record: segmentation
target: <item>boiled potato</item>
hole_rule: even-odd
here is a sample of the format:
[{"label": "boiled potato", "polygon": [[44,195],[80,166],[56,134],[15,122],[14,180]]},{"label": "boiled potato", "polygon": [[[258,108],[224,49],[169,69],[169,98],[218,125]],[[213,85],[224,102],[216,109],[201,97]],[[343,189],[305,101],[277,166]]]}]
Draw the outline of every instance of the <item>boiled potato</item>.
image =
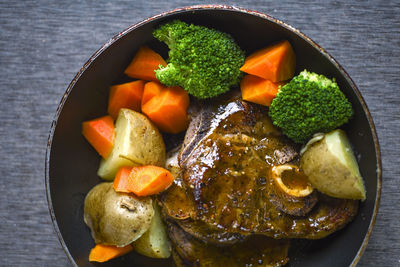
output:
[{"label": "boiled potato", "polygon": [[155,165],[163,167],[165,163],[165,145],[161,135],[157,128],[152,124],[146,116],[137,112],[127,109],[121,109],[117,119],[115,129],[116,135],[113,149],[108,158],[101,161],[97,174],[102,178],[106,180],[113,180],[118,169],[123,166]]},{"label": "boiled potato", "polygon": [[150,227],[154,214],[154,210],[151,197],[138,198],[130,194],[120,193],[115,192],[111,183],[101,183],[90,190],[85,199],[84,206],[84,220],[90,229],[95,242],[107,245],[121,246],[125,246],[140,238]]},{"label": "boiled potato", "polygon": [[135,241],[132,245],[135,251],[141,254],[149,257],[158,258],[166,258],[170,257],[171,253],[171,246],[168,238],[166,233],[165,226],[162,220],[160,210],[157,204],[153,202],[155,213],[152,221],[149,230],[142,235],[139,239]]},{"label": "boiled potato", "polygon": [[354,155],[347,137],[344,131],[338,129],[328,133],[320,140],[312,143],[302,155],[300,159],[300,165],[304,172],[308,177],[310,183],[318,190],[323,193],[333,197],[351,199],[360,199],[365,200],[366,194],[364,184]]}]

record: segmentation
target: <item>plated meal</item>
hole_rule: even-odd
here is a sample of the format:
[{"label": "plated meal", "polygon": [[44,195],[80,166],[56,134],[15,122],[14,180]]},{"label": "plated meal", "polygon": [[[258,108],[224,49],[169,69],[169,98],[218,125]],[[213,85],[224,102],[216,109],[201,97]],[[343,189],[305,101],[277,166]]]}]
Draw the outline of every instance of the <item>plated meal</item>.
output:
[{"label": "plated meal", "polygon": [[319,69],[307,69],[296,71],[297,54],[290,41],[285,39],[263,44],[257,49],[245,51],[228,32],[179,20],[170,20],[159,25],[153,30],[154,42],[161,42],[168,46],[168,57],[164,58],[148,44],[138,48],[124,73],[130,81],[110,85],[106,114],[82,122],[81,133],[102,158],[96,173],[102,180],[85,195],[83,218],[95,243],[87,260],[94,262],[105,262],[134,251],[147,257],[164,259],[172,257],[176,266],[282,266],[290,262],[289,249],[293,240],[313,240],[322,239],[346,227],[357,215],[359,203],[367,199],[364,182],[359,170],[357,159],[346,132],[346,125],[353,121],[354,108],[337,83],[336,78],[322,75]]}]

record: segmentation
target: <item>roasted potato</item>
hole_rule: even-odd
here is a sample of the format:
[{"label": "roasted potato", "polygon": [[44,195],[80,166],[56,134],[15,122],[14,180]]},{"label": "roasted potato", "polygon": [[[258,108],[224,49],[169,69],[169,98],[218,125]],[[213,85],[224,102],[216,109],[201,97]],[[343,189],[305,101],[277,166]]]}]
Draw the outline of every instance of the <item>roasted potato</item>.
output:
[{"label": "roasted potato", "polygon": [[149,120],[146,116],[137,112],[127,109],[121,109],[118,116],[115,127],[116,135],[113,150],[107,159],[102,159],[97,174],[102,178],[106,180],[113,180],[118,169],[123,166],[155,165],[163,167],[165,163],[165,145],[162,136],[158,130]]},{"label": "roasted potato", "polygon": [[84,220],[90,229],[95,242],[107,245],[121,246],[125,246],[140,238],[150,227],[154,215],[154,211],[151,197],[138,198],[131,194],[119,193],[115,192],[111,183],[101,183],[90,190],[85,199],[84,206]]},{"label": "roasted potato", "polygon": [[351,199],[358,199],[365,200],[366,194],[364,184],[359,170],[358,165],[345,132],[339,129],[328,133],[320,140],[310,144],[300,158],[300,165],[313,187],[325,194],[333,197]]},{"label": "roasted potato", "polygon": [[155,213],[150,226],[149,230],[142,235],[139,239],[132,243],[135,251],[141,254],[149,257],[158,258],[166,258],[170,257],[171,253],[171,246],[168,238],[166,232],[165,226],[162,220],[160,210],[157,204],[153,202]]}]

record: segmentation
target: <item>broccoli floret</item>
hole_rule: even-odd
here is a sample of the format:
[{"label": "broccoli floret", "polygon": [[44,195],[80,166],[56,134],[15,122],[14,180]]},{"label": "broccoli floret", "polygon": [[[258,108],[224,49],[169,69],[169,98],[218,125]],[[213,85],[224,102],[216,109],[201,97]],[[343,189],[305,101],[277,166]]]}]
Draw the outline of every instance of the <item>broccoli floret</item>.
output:
[{"label": "broccoli floret", "polygon": [[316,133],[321,132],[325,133],[335,129],[348,121],[353,116],[353,110],[351,104],[340,90],[336,82],[322,75],[319,75],[305,70],[281,88],[280,88],[276,97],[270,105],[269,114],[274,124],[282,129],[283,133],[297,143],[305,143]]},{"label": "broccoli floret", "polygon": [[240,67],[244,64],[245,54],[235,42],[229,34],[205,27],[186,23],[178,20],[174,20],[161,26],[153,32],[154,37],[161,41],[166,43],[170,49],[166,67],[160,66],[160,69],[156,70],[156,76],[159,81],[165,85],[170,86],[178,85],[184,88],[190,94],[198,98],[208,98],[213,97],[228,91],[231,86],[237,85],[240,81],[241,76]]}]

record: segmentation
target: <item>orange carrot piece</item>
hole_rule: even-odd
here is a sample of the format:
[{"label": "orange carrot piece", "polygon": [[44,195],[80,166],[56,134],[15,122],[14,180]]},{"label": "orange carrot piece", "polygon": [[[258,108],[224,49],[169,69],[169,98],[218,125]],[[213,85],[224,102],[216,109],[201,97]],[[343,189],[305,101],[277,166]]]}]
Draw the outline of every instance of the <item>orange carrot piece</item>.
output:
[{"label": "orange carrot piece", "polygon": [[82,134],[87,140],[103,158],[107,158],[111,152],[113,147],[115,135],[114,124],[112,116],[105,116],[103,117],[92,120],[83,122],[82,125]]},{"label": "orange carrot piece", "polygon": [[[120,181],[117,189],[122,190],[116,192],[131,192],[139,196],[147,196],[157,194],[164,190],[170,186],[174,179],[171,173],[167,170],[161,167],[149,165],[133,167],[126,181]],[[125,186],[125,188],[122,187]]]},{"label": "orange carrot piece", "polygon": [[246,73],[250,74],[266,79],[270,80],[273,82],[278,82],[290,79],[293,77],[295,69],[296,58],[292,47],[289,42],[286,40],[283,41],[255,52],[246,58],[244,64],[240,70]]},{"label": "orange carrot piece", "polygon": [[138,51],[129,65],[125,71],[125,74],[133,78],[145,80],[150,80],[157,81],[154,70],[158,69],[160,65],[166,66],[166,62],[159,54],[155,52],[151,49],[145,46],[141,46]]},{"label": "orange carrot piece", "polygon": [[121,108],[128,108],[138,112],[140,112],[142,96],[143,95],[144,81],[140,80],[135,81],[122,84],[115,85],[110,87],[110,90],[108,106],[108,113],[115,119],[116,119]]},{"label": "orange carrot piece", "polygon": [[128,179],[129,175],[132,170],[132,167],[128,166],[122,166],[118,171],[113,182],[113,187],[116,192],[118,192],[131,193],[127,190],[128,186],[127,184],[129,180]]},{"label": "orange carrot piece", "polygon": [[279,86],[284,84],[283,82],[275,83],[269,80],[265,79],[252,75],[245,75],[241,81],[240,86],[242,94],[242,98],[247,101],[259,104],[266,106],[270,106],[271,102],[276,96],[278,92]]},{"label": "orange carrot piece", "polygon": [[142,112],[149,117],[150,120],[163,132],[175,134],[180,132],[186,129],[188,125],[187,109],[189,105],[189,98],[188,94],[185,90],[180,87],[174,86],[176,87],[164,87],[159,94],[155,96],[145,103],[142,107]]},{"label": "orange carrot piece", "polygon": [[93,248],[91,250],[89,256],[89,261],[94,262],[105,262],[112,259],[126,254],[132,251],[133,247],[129,245],[122,247],[111,246],[107,245],[98,244]]},{"label": "orange carrot piece", "polygon": [[160,94],[160,93],[164,87],[163,85],[158,82],[153,82],[153,81],[151,82],[147,82],[144,86],[143,95],[141,104],[142,106],[155,96]]}]

